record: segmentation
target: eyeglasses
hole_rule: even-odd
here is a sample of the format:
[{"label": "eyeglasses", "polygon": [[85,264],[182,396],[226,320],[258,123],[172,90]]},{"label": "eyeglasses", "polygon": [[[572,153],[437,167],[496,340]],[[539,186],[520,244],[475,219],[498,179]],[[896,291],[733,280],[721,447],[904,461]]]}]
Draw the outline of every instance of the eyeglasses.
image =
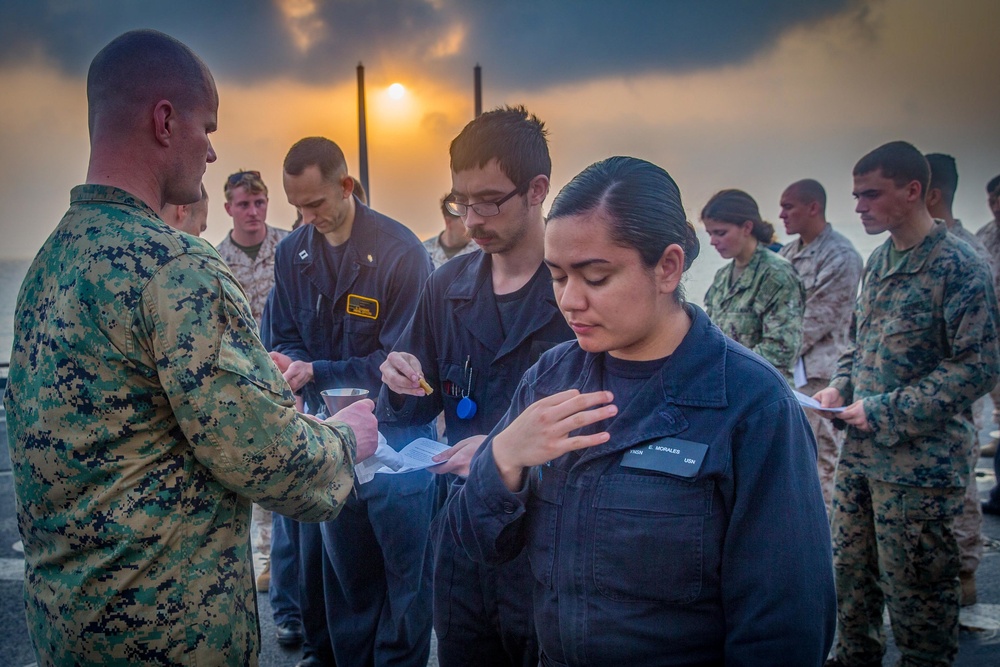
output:
[{"label": "eyeglasses", "polygon": [[258,171],[238,171],[228,177],[227,182],[228,186],[235,186],[244,180],[248,176],[259,181],[261,178],[261,173]]},{"label": "eyeglasses", "polygon": [[522,192],[532,180],[529,178],[512,191],[498,200],[490,202],[479,202],[471,204],[460,203],[449,199],[444,202],[446,208],[452,215],[463,218],[467,217],[470,208],[478,215],[482,217],[492,217],[499,214],[501,205],[516,195]]}]

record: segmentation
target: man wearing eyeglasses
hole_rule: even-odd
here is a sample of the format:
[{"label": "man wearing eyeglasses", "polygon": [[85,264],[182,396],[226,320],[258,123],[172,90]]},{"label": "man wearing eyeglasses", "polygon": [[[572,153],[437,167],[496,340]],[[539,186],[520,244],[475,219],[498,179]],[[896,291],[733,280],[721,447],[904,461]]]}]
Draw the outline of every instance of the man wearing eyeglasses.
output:
[{"label": "man wearing eyeglasses", "polygon": [[[382,367],[383,390],[378,403],[379,423],[422,423],[443,410],[450,450],[437,457],[448,461],[431,469],[447,484],[467,474],[471,457],[507,410],[520,377],[546,349],[574,337],[555,303],[550,274],[543,262],[543,202],[548,192],[551,167],[544,124],[522,107],[508,107],[486,112],[468,124],[451,144],[452,189],[444,204],[452,214],[461,217],[473,240],[483,251],[450,260],[429,278],[416,313]],[[434,621],[440,666],[535,666],[539,659],[531,596],[533,584],[525,552],[509,563],[493,567],[471,561],[446,527],[444,510],[434,522]],[[418,383],[421,377],[434,389],[428,396]]]},{"label": "man wearing eyeglasses", "polygon": [[[283,164],[283,184],[288,201],[302,213],[303,224],[279,245],[276,256],[275,287],[268,303],[265,333],[270,349],[292,390],[303,393],[307,410],[315,412],[324,408],[319,391],[336,388],[360,388],[376,396],[380,386],[379,367],[412,315],[422,287],[431,270],[430,258],[417,237],[402,224],[370,209],[356,197],[341,148],[327,138],[309,136],[291,147]],[[375,665],[423,665],[428,661],[431,626],[430,560],[427,556],[430,522],[437,503],[434,476],[421,470],[401,475],[375,475],[375,479],[357,487],[339,521],[321,524],[321,571],[315,571],[316,535],[309,524],[298,525],[303,587],[300,600],[309,654],[299,665],[336,664],[340,667]],[[412,428],[380,428],[389,445],[398,449],[418,436],[431,437],[430,419]],[[323,607],[333,655],[327,653],[310,622]]]}]

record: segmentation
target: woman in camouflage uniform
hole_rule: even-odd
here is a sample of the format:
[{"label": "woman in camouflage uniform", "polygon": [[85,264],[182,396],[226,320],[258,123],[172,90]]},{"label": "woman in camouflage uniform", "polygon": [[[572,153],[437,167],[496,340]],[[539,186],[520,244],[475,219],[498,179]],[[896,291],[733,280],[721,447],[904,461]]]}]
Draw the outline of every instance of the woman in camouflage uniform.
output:
[{"label": "woman in camouflage uniform", "polygon": [[763,357],[789,379],[801,345],[805,295],[803,287],[791,264],[766,248],[774,234],[773,226],[762,220],[755,200],[742,190],[722,190],[712,197],[701,212],[701,219],[711,239],[711,244],[723,258],[734,260],[717,272],[705,298],[705,311],[726,335]]}]

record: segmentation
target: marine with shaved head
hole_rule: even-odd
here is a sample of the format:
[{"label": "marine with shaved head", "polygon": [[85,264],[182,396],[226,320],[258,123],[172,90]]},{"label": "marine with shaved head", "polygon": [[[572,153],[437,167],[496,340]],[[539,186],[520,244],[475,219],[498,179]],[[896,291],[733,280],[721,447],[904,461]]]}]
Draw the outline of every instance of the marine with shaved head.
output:
[{"label": "marine with shaved head", "polygon": [[165,223],[174,228],[195,236],[199,236],[207,229],[208,197],[206,190],[202,184],[202,197],[198,202],[183,205],[169,204],[164,205],[159,214]]},{"label": "marine with shaved head", "polygon": [[[825,217],[826,193],[822,185],[814,179],[804,179],[787,186],[780,199],[780,217],[784,222],[786,234],[799,235],[780,250],[780,254],[791,262],[806,291],[802,344],[796,364],[796,388],[809,396],[828,386],[839,357],[848,343],[848,329],[863,267],[862,259],[850,241],[834,229]],[[828,514],[831,509],[835,473],[844,435],[834,429],[831,421],[810,410],[805,412],[817,440],[817,459],[820,482]]]},{"label": "marine with shaved head", "polygon": [[73,188],[69,210],[38,253],[20,290],[5,403],[20,533],[24,544],[26,619],[39,665],[256,665],[259,640],[248,539],[251,503],[311,522],[334,518],[353,487],[353,462],[371,454],[378,440],[372,402],[360,403],[324,424],[297,414],[292,394],[261,344],[246,296],[215,250],[206,242],[166,225],[156,212],[168,204],[187,205],[199,200],[205,166],[216,158],[209,136],[216,128],[218,97],[211,73],[190,49],[163,33],[145,30],[122,34],[93,59],[87,82],[91,152],[86,184]]}]

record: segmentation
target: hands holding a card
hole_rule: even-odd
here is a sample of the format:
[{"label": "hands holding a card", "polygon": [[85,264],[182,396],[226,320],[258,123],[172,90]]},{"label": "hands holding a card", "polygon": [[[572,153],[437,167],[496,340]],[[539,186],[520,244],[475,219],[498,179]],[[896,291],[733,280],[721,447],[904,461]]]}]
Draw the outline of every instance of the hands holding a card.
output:
[{"label": "hands holding a card", "polygon": [[824,411],[823,416],[831,419],[838,418],[848,424],[866,432],[872,430],[867,418],[862,399],[858,400],[846,407],[842,407],[845,401],[836,387],[828,387],[819,391],[813,397],[820,405],[820,410],[831,408],[840,408],[836,413]]}]

